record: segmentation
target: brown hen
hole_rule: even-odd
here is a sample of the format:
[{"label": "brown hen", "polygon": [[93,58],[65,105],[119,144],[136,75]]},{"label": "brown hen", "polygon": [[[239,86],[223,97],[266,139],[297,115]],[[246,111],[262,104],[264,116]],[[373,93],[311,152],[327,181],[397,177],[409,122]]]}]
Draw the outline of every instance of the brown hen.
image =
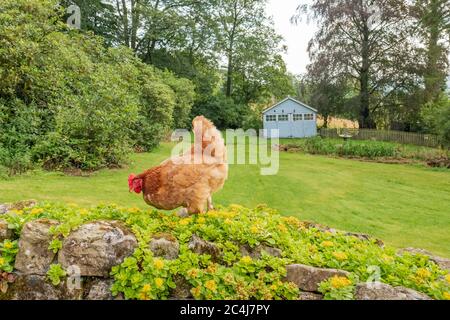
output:
[{"label": "brown hen", "polygon": [[182,213],[194,214],[201,213],[208,209],[213,209],[212,195],[223,188],[225,182],[228,177],[227,150],[221,134],[214,124],[203,116],[198,116],[193,121],[193,128],[195,141],[189,152],[179,156],[172,157],[156,167],[152,168],[137,176],[131,175],[129,179],[129,189],[139,194],[142,192],[145,202],[151,206],[164,210],[172,210],[183,206]]}]

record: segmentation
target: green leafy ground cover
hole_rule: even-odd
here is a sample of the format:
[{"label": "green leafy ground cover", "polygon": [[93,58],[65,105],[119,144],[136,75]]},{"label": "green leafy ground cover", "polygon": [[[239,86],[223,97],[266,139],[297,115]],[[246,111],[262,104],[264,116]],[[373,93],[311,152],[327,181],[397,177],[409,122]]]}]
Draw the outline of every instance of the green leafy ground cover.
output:
[{"label": "green leafy ground cover", "polygon": [[[436,299],[450,299],[450,276],[426,256],[408,254],[398,255],[393,247],[380,248],[375,241],[365,241],[339,232],[335,234],[311,228],[296,218],[283,216],[265,206],[249,209],[235,205],[187,218],[180,218],[174,214],[136,208],[122,208],[115,205],[104,205],[86,209],[73,204],[69,205],[42,203],[34,208],[9,212],[3,217],[15,231],[16,239],[4,241],[0,246],[0,271],[11,272],[17,250],[17,239],[24,223],[36,219],[54,219],[62,222],[50,230],[55,239],[48,248],[58,251],[60,247],[56,244],[79,225],[96,220],[122,220],[135,234],[139,244],[133,255],[127,258],[121,265],[114,267],[111,273],[115,280],[112,290],[114,294],[123,293],[127,299],[166,299],[176,287],[176,279],[182,277],[192,286],[191,292],[196,299],[297,299],[299,293],[295,285],[282,281],[286,274],[286,265],[296,263],[319,267],[343,269],[352,273],[349,277],[335,277],[321,284],[320,289],[327,299],[352,299],[355,283],[367,281],[373,274],[374,265],[379,271],[380,281],[396,286],[400,285],[420,291]],[[164,236],[179,241],[180,253],[178,259],[170,261],[155,257],[149,247],[150,240],[156,236]],[[213,261],[210,255],[199,255],[189,250],[188,243],[193,234],[216,244],[221,251],[220,261]],[[282,257],[275,257],[264,254],[257,260],[240,254],[239,245],[254,247],[261,244],[282,249]],[[49,272],[49,279],[56,285],[65,272],[54,265]]]}]

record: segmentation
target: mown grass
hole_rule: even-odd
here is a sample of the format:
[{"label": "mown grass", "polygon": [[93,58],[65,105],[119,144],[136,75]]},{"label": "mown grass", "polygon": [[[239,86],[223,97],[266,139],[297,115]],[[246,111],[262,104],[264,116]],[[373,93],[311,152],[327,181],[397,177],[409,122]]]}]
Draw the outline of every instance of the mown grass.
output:
[{"label": "mown grass", "polygon": [[[294,153],[280,153],[280,172],[273,176],[261,176],[259,166],[251,165],[232,165],[230,169],[230,177],[223,190],[215,196],[215,203],[222,205],[239,204],[249,208],[264,203],[286,215],[293,215],[303,220],[310,220],[344,230],[367,233],[385,240],[389,244],[398,247],[414,246],[427,249],[441,255],[450,257],[450,172],[446,170],[435,170],[416,165],[394,165],[371,163]],[[116,203],[122,206],[146,207],[141,197],[128,192],[127,178],[130,173],[137,173],[159,163],[170,155],[172,145],[164,144],[152,154],[133,154],[131,167],[118,170],[103,170],[88,177],[80,177],[68,176],[58,173],[37,172],[0,181],[0,203],[29,199],[74,203],[84,206],[96,205],[100,203]]]}]

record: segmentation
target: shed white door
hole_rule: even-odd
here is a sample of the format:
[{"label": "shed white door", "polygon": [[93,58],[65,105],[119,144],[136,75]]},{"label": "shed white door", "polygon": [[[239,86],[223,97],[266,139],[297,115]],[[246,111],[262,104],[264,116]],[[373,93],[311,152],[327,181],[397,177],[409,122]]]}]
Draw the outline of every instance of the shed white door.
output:
[{"label": "shed white door", "polygon": [[281,138],[287,138],[292,137],[292,115],[290,114],[280,114],[282,115],[278,115],[277,124]]},{"label": "shed white door", "polygon": [[303,123],[303,121],[299,120],[297,120],[292,122],[292,136],[296,138],[299,138],[304,136],[304,133],[305,129]]}]

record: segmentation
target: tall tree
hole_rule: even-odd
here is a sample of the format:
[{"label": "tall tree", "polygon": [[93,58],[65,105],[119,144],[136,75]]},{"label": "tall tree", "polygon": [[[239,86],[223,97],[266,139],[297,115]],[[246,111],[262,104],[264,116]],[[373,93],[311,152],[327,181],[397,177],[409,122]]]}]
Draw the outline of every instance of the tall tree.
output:
[{"label": "tall tree", "polygon": [[80,9],[81,13],[81,28],[84,30],[93,31],[95,34],[103,37],[109,46],[117,43],[117,36],[116,31],[119,26],[114,6],[110,3],[100,0],[62,0],[61,3],[64,7],[68,7],[73,4],[77,5]]},{"label": "tall tree", "polygon": [[263,103],[270,101],[274,98],[278,100],[294,93],[292,80],[287,71],[287,68],[281,54],[280,42],[281,38],[275,32],[271,26],[261,25],[255,30],[244,37],[237,43],[233,61],[234,66],[232,76],[233,88],[232,97],[237,101],[244,104],[255,103]]},{"label": "tall tree", "polygon": [[265,8],[266,0],[217,0],[215,11],[215,16],[219,24],[217,35],[219,47],[225,54],[227,62],[226,79],[226,86],[225,93],[228,98],[232,95],[233,80],[233,76],[235,69],[235,64],[236,56],[239,54],[238,49],[244,47],[246,42],[249,42],[250,36],[259,30],[258,28],[264,26],[267,20],[265,13]]},{"label": "tall tree", "polygon": [[318,79],[311,80],[310,87],[311,93],[307,103],[317,108],[324,121],[324,127],[327,129],[330,117],[342,115],[344,113],[345,103],[345,91],[346,93],[345,83],[334,82],[325,75],[325,76]]},{"label": "tall tree", "polygon": [[[120,22],[119,26],[116,30],[120,43],[132,49],[151,62],[154,53],[158,46],[164,47],[179,47],[180,43],[185,44],[187,39],[186,34],[183,30],[191,23],[194,17],[193,13],[198,11],[204,13],[200,5],[199,1],[193,0],[105,0],[115,6],[116,12]],[[203,9],[210,6],[206,3],[203,7]]]},{"label": "tall tree", "polygon": [[[116,45],[124,45],[130,48],[145,62],[162,69],[167,69],[182,77],[192,80],[196,85],[197,101],[213,101],[210,97],[219,94],[220,89],[224,89],[225,96],[231,99],[238,105],[265,102],[273,97],[278,98],[294,92],[282,56],[281,36],[276,34],[271,20],[265,12],[266,0],[212,0],[208,1],[188,0],[102,0],[113,8],[118,23],[111,25],[111,33],[115,34]],[[226,60],[226,73],[222,72],[219,65]],[[82,3],[86,0],[74,0]]]},{"label": "tall tree", "polygon": [[305,15],[316,20],[320,23],[320,27],[314,38],[310,41],[309,51],[313,64],[325,66],[329,66],[329,70],[333,70],[332,77],[347,81],[353,81],[358,95],[357,111],[360,128],[376,128],[374,114],[387,104],[392,94],[404,87],[408,81],[412,81],[411,74],[402,67],[411,65],[414,59],[411,55],[412,49],[408,40],[411,23],[408,13],[408,7],[404,0],[314,0],[311,5],[303,3],[298,7],[298,11],[295,21]]},{"label": "tall tree", "polygon": [[446,76],[448,73],[448,57],[450,41],[450,2],[447,0],[416,0],[411,11],[419,26],[418,32],[425,46],[425,52],[426,60],[424,64],[423,73],[425,88],[424,103],[437,102],[440,98],[446,87]]}]

